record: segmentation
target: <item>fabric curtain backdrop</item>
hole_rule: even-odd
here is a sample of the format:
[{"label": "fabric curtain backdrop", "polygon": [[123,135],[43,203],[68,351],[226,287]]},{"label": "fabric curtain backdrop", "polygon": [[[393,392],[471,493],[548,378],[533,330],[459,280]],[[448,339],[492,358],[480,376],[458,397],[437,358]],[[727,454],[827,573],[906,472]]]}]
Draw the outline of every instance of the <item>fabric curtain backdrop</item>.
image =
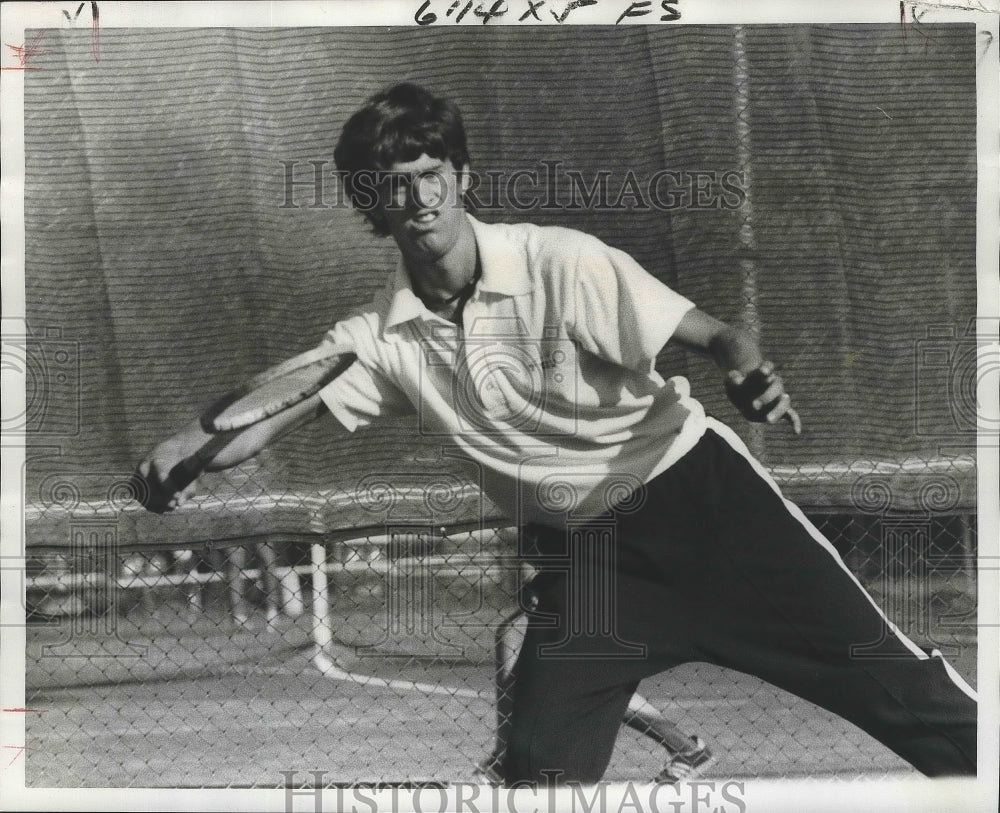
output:
[{"label": "fabric curtain backdrop", "polygon": [[[939,25],[914,33],[897,26],[530,27],[224,30],[102,30],[99,63],[85,31],[50,31],[25,80],[27,320],[51,368],[56,349],[71,353],[70,376],[28,389],[36,432],[30,436],[28,500],[51,473],[80,474],[83,490],[99,491],[108,476],[128,471],[158,439],[178,428],[218,395],[264,367],[313,346],[334,321],[371,297],[396,261],[392,241],[373,237],[359,215],[338,203],[331,154],[344,121],[371,93],[400,80],[413,80],[457,101],[464,112],[474,169],[485,172],[538,171],[540,183],[519,182],[520,195],[551,204],[495,209],[481,192],[481,219],[559,224],[590,232],[634,255],[649,271],[722,319],[756,325],[767,355],[780,365],[806,426],[802,439],[778,428],[764,432],[766,462],[797,464],[928,457],[970,441],[957,430],[941,368],[923,368],[916,353],[930,326],[961,333],[975,312],[975,88],[974,25]],[[288,489],[353,486],[369,472],[424,472],[441,461],[437,440],[419,437],[413,420],[396,420],[352,437],[320,422],[263,454],[261,475]],[[720,375],[711,363],[669,350],[658,362],[663,374],[684,374],[711,412],[747,431],[723,397]],[[664,168],[705,185],[704,206],[642,206],[648,180]],[[568,171],[577,171],[589,188],[606,171],[609,206],[569,207]],[[695,173],[740,172],[746,197],[737,208],[718,208],[719,185]],[[323,206],[315,207],[311,161],[325,173]],[[612,209],[632,174],[641,190]],[[560,162],[553,189],[540,162]],[[295,162],[291,207],[284,162]]]}]

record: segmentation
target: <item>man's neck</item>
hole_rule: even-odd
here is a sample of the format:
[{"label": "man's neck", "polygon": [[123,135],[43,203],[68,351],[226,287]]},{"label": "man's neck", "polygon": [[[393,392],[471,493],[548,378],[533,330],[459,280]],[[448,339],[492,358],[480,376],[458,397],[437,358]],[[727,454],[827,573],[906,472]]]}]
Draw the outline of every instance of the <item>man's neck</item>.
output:
[{"label": "man's neck", "polygon": [[464,290],[474,278],[479,261],[477,245],[471,225],[467,225],[459,239],[448,254],[432,262],[422,262],[413,258],[404,256],[404,260],[414,291],[423,298],[440,301],[447,300]]}]

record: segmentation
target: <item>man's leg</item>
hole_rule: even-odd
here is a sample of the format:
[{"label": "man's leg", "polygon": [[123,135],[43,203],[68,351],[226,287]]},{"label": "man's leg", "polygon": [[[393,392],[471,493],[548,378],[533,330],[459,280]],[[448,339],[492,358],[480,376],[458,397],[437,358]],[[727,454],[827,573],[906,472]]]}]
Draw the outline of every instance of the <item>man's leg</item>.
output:
[{"label": "man's leg", "polygon": [[[695,778],[717,760],[703,741],[698,737],[687,735],[636,691],[629,700],[623,722],[638,733],[653,740],[666,749],[670,755],[658,781],[676,781]],[[527,617],[522,610],[504,621],[498,628],[496,636],[496,713],[497,717],[494,748],[489,756],[478,765],[476,773],[488,782],[501,782],[503,774],[503,762],[507,748],[513,702],[514,666],[524,641]]]},{"label": "man's leg", "polygon": [[[929,656],[893,628],[829,544],[796,507],[780,498],[772,481],[732,433],[722,427],[712,441],[716,448],[705,485],[705,501],[715,505],[715,533],[706,537],[705,556],[713,558],[724,573],[726,604],[708,608],[700,621],[704,656],[713,662],[753,674],[843,716],[871,734],[927,775],[971,775],[976,771],[976,705],[974,692],[941,658]],[[877,655],[864,657],[863,648],[880,641]]]},{"label": "man's leg", "polygon": [[630,699],[623,723],[638,733],[653,740],[672,752],[689,752],[697,749],[695,738],[686,734],[647,700],[637,692]]},{"label": "man's leg", "polygon": [[[961,775],[975,772],[976,712],[974,693],[941,659],[931,659],[904,637],[890,631],[883,658],[859,659],[853,648],[880,640],[888,628],[885,619],[830,546],[793,506],[781,498],[769,477],[730,430],[718,424],[683,459],[647,485],[643,507],[616,518],[617,627],[624,639],[648,646],[646,658],[571,660],[540,656],[542,644],[563,639],[565,631],[531,624],[518,666],[506,779],[540,779],[544,769],[564,770],[563,780],[597,781],[608,763],[620,716],[640,678],[690,660],[705,660],[751,673],[829,709],[860,726],[928,775]],[[564,577],[556,582],[563,591],[540,609],[557,615],[568,606]]]},{"label": "man's leg", "polygon": [[518,781],[595,783],[601,779],[610,759],[623,716],[639,681],[638,676],[626,682],[624,672],[616,674],[618,664],[589,660],[578,661],[557,656],[539,656],[539,647],[544,641],[530,629],[518,661],[503,774],[507,784]]},{"label": "man's leg", "polygon": [[675,783],[683,780],[690,781],[698,777],[715,764],[717,758],[701,737],[688,735],[637,692],[631,698],[624,719],[625,725],[660,744],[669,753],[665,763],[656,777],[657,782]]},{"label": "man's leg", "polygon": [[476,774],[486,781],[493,783],[501,783],[503,776],[503,760],[506,753],[513,699],[513,673],[516,660],[523,643],[527,618],[523,610],[519,610],[500,623],[495,636],[495,651],[496,723],[494,747],[490,755],[477,766]]},{"label": "man's leg", "polygon": [[[683,617],[658,582],[620,580],[614,623],[620,632],[634,629],[637,635],[623,634],[617,639],[580,633],[570,576],[564,573],[543,579],[537,611],[532,614],[516,666],[504,774],[507,783],[524,780],[593,783],[601,779],[609,761],[617,735],[641,679],[685,661],[683,637],[661,623],[655,627],[659,637],[666,631],[668,644],[656,640],[654,648],[638,636],[646,631],[628,616],[645,617],[654,606],[683,629]],[[589,573],[591,584],[607,582],[595,569]]]},{"label": "man's leg", "polygon": [[[532,584],[539,598],[517,665],[505,773],[506,781],[542,779],[545,771],[561,772],[559,781],[595,782],[603,776],[628,703],[642,678],[700,657],[689,632],[704,603],[712,601],[716,590],[700,588],[695,596],[679,587],[693,578],[712,576],[703,559],[701,537],[707,524],[700,512],[691,509],[696,487],[689,471],[696,468],[688,457],[666,473],[672,476],[654,499],[646,499],[640,510],[623,516],[609,514],[572,531],[538,528],[532,557],[542,571]],[[580,632],[596,621],[606,634],[589,636]]]}]

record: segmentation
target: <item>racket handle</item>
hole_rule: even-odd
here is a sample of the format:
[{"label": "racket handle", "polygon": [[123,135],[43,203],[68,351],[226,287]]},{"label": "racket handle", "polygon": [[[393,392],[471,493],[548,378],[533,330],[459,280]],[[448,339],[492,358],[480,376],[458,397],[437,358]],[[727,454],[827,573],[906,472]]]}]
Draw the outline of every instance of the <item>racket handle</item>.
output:
[{"label": "racket handle", "polygon": [[193,482],[203,473],[203,462],[199,459],[198,455],[192,455],[182,460],[173,467],[168,475],[167,482],[173,486],[174,494],[182,491]]},{"label": "racket handle", "polygon": [[202,463],[195,454],[184,459],[174,466],[161,486],[157,487],[153,484],[137,470],[133,472],[130,478],[130,485],[134,499],[146,509],[154,513],[163,513],[171,499],[197,479],[203,472]]}]

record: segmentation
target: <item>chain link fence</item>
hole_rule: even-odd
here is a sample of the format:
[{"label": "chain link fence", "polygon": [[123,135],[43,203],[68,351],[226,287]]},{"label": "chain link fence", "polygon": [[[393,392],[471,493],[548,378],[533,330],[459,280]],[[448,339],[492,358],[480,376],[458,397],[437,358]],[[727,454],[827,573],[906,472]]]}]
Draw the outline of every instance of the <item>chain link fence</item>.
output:
[{"label": "chain link fence", "polygon": [[[518,609],[518,531],[489,511],[474,488],[452,483],[393,490],[381,479],[358,491],[299,494],[254,491],[251,474],[217,481],[210,492],[168,516],[149,516],[111,486],[104,501],[86,501],[64,483],[27,510],[26,610],[27,643],[26,705],[42,712],[27,719],[26,781],[29,786],[283,787],[286,771],[322,771],[335,781],[474,781],[474,767],[490,753],[496,736],[496,630]],[[923,465],[775,470],[774,475],[801,505],[895,624],[921,647],[940,650],[969,681],[975,677],[976,551],[973,465],[953,460]],[[857,728],[755,679],[692,663],[642,683],[642,696],[682,731],[703,737],[719,757],[718,776],[878,775],[909,769]],[[634,725],[620,736],[608,780],[651,780],[665,760],[664,748]],[[878,657],[878,641],[859,642],[856,657]]]}]

